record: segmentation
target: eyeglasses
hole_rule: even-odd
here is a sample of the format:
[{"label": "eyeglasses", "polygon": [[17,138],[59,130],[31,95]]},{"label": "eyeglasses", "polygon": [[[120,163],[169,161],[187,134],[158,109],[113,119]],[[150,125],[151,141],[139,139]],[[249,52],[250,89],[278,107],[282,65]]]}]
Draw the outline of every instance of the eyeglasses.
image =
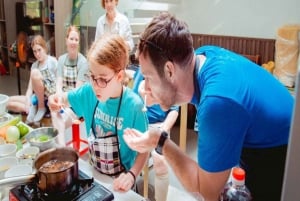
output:
[{"label": "eyeglasses", "polygon": [[162,53],[162,56],[166,58],[168,60],[172,62],[174,61],[168,56],[167,52],[160,47],[154,43],[150,41],[142,39],[140,39],[141,42],[149,46],[150,46],[150,47],[155,49],[161,53]]},{"label": "eyeglasses", "polygon": [[84,75],[93,82],[92,83],[96,85],[96,86],[101,88],[105,88],[109,82],[113,79],[116,74],[114,74],[111,78],[107,79],[101,78],[95,78],[93,74],[92,76],[91,73]]}]

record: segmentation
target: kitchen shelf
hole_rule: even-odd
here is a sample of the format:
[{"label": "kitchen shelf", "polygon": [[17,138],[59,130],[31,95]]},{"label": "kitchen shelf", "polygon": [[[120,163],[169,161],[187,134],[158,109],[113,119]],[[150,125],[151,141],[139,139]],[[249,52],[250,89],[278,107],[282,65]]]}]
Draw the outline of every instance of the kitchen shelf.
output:
[{"label": "kitchen shelf", "polygon": [[3,63],[5,67],[7,72],[9,72],[9,68],[8,55],[9,48],[7,46],[8,42],[7,41],[7,27],[4,3],[5,0],[0,0],[0,57],[1,63]]}]

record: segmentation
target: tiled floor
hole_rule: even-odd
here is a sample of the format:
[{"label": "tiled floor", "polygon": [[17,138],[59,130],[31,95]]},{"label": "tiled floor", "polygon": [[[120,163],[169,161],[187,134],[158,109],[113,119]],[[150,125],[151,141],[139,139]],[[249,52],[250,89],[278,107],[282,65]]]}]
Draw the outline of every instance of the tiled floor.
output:
[{"label": "tiled floor", "polygon": [[[171,185],[169,189],[168,201],[172,201],[176,200],[177,201],[186,200],[186,195],[183,191],[184,191],[182,186],[175,176],[171,169],[170,170],[170,185]],[[0,76],[0,93],[10,95],[18,95],[18,83],[16,77],[17,76],[10,76],[6,75],[4,76]],[[186,150],[189,155],[196,160],[197,150],[196,151],[197,141],[197,135],[192,129],[188,129],[187,140],[187,150]],[[172,140],[178,144],[179,140],[179,126],[175,126],[171,132],[171,136]],[[27,80],[23,79],[22,78],[20,82],[21,90],[21,94],[25,94],[27,88],[28,82]],[[151,168],[150,171],[149,181],[153,186],[154,180],[154,172]],[[51,124],[51,119],[44,119],[42,123],[42,125],[47,125]],[[178,191],[178,190],[182,190],[182,191]],[[151,192],[151,190],[148,191]]]}]

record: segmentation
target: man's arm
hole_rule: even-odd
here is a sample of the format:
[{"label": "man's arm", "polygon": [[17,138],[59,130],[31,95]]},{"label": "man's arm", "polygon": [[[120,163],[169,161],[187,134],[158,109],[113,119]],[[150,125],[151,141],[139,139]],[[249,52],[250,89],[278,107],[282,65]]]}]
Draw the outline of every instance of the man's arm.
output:
[{"label": "man's arm", "polygon": [[163,147],[163,154],[176,176],[187,191],[193,194],[200,193],[204,197],[206,201],[217,201],[219,196],[225,185],[228,179],[230,173],[230,169],[221,172],[211,173],[213,172],[208,172],[204,170],[192,159],[187,155],[173,142],[169,139],[167,139]]},{"label": "man's arm", "polygon": [[161,126],[161,129],[167,131],[169,134],[176,121],[178,116],[178,111],[176,110],[171,110],[167,115],[164,121]]}]

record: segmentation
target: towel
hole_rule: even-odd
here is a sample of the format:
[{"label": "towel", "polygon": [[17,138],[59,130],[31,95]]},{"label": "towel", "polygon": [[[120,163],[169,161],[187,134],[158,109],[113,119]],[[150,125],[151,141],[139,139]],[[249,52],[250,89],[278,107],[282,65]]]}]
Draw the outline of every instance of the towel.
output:
[{"label": "towel", "polygon": [[277,36],[275,44],[275,65],[274,74],[285,86],[292,87],[295,85],[295,81],[297,72],[298,59],[299,55],[299,39],[300,25],[286,25],[280,28],[279,28],[277,32]]}]

